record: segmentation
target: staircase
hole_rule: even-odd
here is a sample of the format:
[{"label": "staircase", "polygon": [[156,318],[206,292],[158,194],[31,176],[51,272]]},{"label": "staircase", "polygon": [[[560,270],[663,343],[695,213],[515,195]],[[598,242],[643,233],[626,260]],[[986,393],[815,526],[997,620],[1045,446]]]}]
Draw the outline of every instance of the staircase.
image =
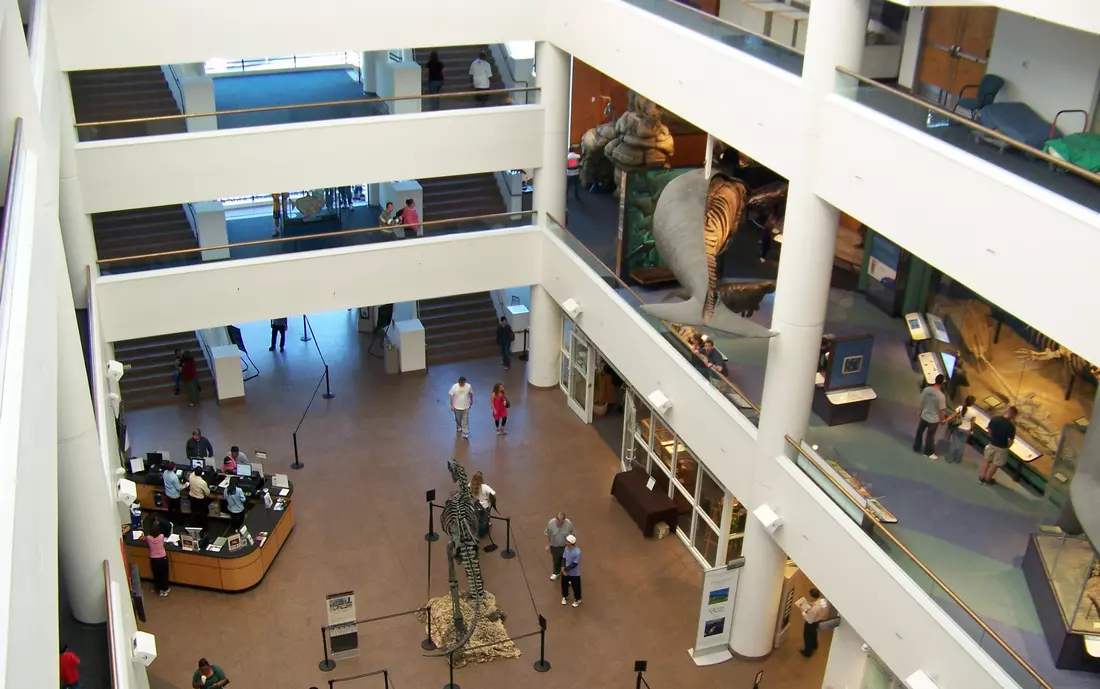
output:
[{"label": "staircase", "polygon": [[[76,123],[146,118],[182,114],[160,66],[79,71],[69,73]],[[79,127],[78,132],[80,140],[98,140],[183,132],[187,129],[183,119],[154,122],[141,122],[95,127]]]},{"label": "staircase", "polygon": [[499,357],[499,349],[496,343],[496,330],[498,319],[491,296],[488,292],[481,292],[419,301],[420,319],[425,328],[426,360],[429,367],[436,364],[495,356]]},{"label": "staircase", "polygon": [[[182,205],[173,205],[93,214],[92,219],[98,258],[103,259],[120,258],[145,254],[195,248],[199,246],[194,231]],[[198,262],[202,257],[196,252],[167,259],[152,259],[140,262],[126,262],[117,266],[124,270],[140,266],[145,269]]]},{"label": "staircase", "polygon": [[[486,61],[492,65],[493,75],[490,82],[492,89],[501,89],[505,87],[500,75],[499,68],[488,45],[469,45],[418,49],[414,51],[414,60],[422,66],[426,65],[433,50],[438,52],[440,60],[444,65],[444,83],[441,93],[469,92],[474,90],[472,78],[469,74],[470,65],[479,55],[482,50],[486,53]],[[462,108],[472,107],[475,103],[472,97],[459,99],[453,98],[440,100],[439,109]],[[427,70],[422,68],[422,93],[429,94]],[[487,105],[503,105],[504,97],[499,94],[491,97]],[[424,111],[433,109],[429,104],[425,103]]]},{"label": "staircase", "polygon": [[[473,174],[438,178],[418,179],[423,189],[423,220],[445,220],[506,212],[501,190],[493,173],[477,173]],[[447,225],[436,229],[446,231]],[[430,225],[428,231],[433,229]]]},{"label": "staircase", "polygon": [[181,387],[181,395],[175,396],[173,392],[174,364],[174,350],[178,348],[190,352],[195,359],[199,382],[201,387],[200,398],[212,398],[216,396],[213,376],[194,332],[180,333],[119,342],[115,342],[115,359],[131,367],[120,381],[121,394],[125,407],[128,411],[162,405],[186,402],[186,390]]}]

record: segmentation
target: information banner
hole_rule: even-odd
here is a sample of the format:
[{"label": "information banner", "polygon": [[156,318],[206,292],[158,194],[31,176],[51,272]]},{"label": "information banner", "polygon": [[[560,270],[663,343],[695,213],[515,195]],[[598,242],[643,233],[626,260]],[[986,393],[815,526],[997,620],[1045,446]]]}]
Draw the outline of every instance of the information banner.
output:
[{"label": "information banner", "polygon": [[740,558],[725,567],[716,568],[705,571],[703,584],[696,644],[689,652],[695,664],[701,666],[717,664],[733,658],[729,646],[734,605],[741,569],[744,565],[744,558]]},{"label": "information banner", "polygon": [[359,647],[356,621],[355,598],[354,590],[335,594],[329,594],[326,598],[330,654],[332,659],[339,660],[359,656]]}]

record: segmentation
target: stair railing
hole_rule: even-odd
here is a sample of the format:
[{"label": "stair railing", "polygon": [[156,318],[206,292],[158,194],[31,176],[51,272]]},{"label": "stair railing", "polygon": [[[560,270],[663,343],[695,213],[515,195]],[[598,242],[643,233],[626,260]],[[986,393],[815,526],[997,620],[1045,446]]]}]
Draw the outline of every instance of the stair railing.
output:
[{"label": "stair railing", "polygon": [[207,367],[210,372],[214,382],[216,395],[217,383],[217,373],[211,348],[207,340],[203,330],[196,330],[195,333],[198,337],[200,348],[207,363]]},{"label": "stair railing", "polygon": [[201,246],[201,242],[200,237],[197,219],[194,211],[193,204],[189,203],[183,204],[183,208],[193,232],[197,243]]},{"label": "stair railing", "polygon": [[[517,80],[508,57],[506,49],[502,44],[491,44],[490,48],[493,58],[502,62],[507,70],[511,83],[505,83],[505,88],[517,88],[520,83],[525,88],[530,88],[529,82],[525,80]],[[523,93],[523,104],[530,104],[528,91]]]}]

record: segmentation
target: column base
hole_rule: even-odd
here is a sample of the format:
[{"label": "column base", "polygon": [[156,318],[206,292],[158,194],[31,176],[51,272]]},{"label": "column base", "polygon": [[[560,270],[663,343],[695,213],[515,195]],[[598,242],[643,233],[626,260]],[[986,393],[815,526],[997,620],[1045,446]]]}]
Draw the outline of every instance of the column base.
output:
[{"label": "column base", "polygon": [[771,656],[775,649],[762,656],[747,656],[730,649],[733,656],[736,659],[748,662],[757,662],[765,660]]}]

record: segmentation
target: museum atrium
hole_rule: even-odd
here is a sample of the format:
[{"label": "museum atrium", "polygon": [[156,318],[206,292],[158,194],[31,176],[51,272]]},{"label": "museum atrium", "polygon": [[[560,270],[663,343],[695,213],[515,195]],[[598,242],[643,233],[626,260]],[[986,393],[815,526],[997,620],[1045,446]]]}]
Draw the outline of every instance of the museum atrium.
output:
[{"label": "museum atrium", "polygon": [[[0,158],[7,164],[0,255],[0,457],[8,477],[0,503],[0,666],[7,687],[74,684],[59,647],[78,654],[83,689],[200,686],[224,672],[243,686],[586,686],[982,689],[1100,688],[1100,432],[1090,431],[1100,377],[1100,274],[1091,258],[1100,252],[1100,6],[1093,0],[451,0],[359,1],[0,0]],[[445,556],[455,519],[451,458],[481,467],[500,495],[479,570]],[[560,510],[577,524],[590,598],[580,608],[579,562],[553,525]],[[478,632],[461,644],[450,615],[461,588]],[[473,381],[475,431],[465,445],[459,374]],[[187,514],[190,525],[157,544],[162,527]],[[553,585],[536,566],[550,550]],[[485,600],[511,614],[480,618]],[[172,490],[173,461],[190,492]],[[489,397],[499,379],[512,397]]]}]

